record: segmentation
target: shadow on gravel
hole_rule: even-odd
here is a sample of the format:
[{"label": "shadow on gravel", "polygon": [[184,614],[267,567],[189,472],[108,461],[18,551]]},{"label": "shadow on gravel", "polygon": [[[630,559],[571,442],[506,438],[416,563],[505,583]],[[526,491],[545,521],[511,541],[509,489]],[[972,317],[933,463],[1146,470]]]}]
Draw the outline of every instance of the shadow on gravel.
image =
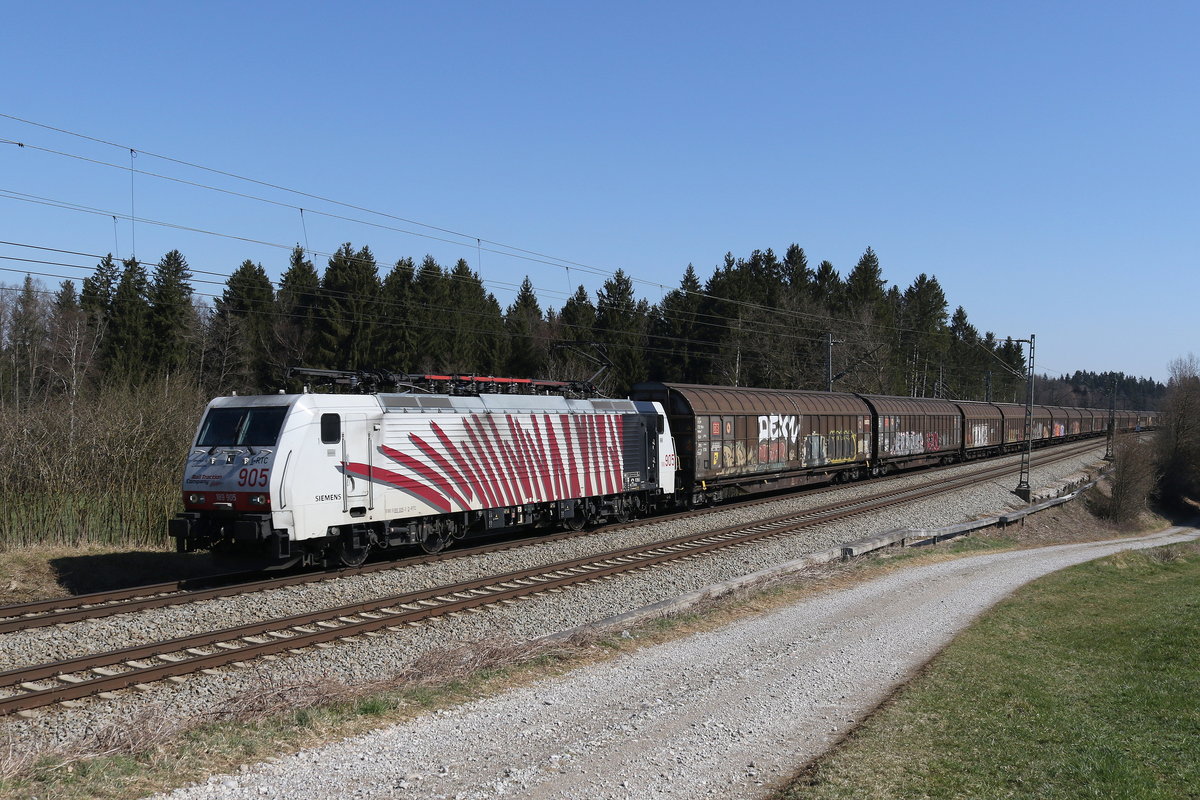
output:
[{"label": "shadow on gravel", "polygon": [[130,551],[132,552],[86,555],[51,559],[49,564],[56,574],[59,584],[72,595],[111,590],[142,585],[205,577],[228,570],[229,564],[218,564],[208,553],[191,553],[187,554],[147,551]]}]

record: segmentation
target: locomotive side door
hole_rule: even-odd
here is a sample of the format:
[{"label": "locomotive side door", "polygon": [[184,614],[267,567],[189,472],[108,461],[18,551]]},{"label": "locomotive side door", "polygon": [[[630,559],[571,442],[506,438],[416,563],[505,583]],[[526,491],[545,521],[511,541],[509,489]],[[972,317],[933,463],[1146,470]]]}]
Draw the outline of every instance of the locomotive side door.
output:
[{"label": "locomotive side door", "polygon": [[[342,419],[342,430],[340,459],[343,465],[343,511],[353,516],[364,516],[373,504],[373,492],[370,480],[360,474],[355,474],[355,469],[344,469],[348,465],[364,465],[372,467],[377,459],[373,449],[371,431],[364,413],[345,413]],[[357,469],[362,472],[362,466]]]}]

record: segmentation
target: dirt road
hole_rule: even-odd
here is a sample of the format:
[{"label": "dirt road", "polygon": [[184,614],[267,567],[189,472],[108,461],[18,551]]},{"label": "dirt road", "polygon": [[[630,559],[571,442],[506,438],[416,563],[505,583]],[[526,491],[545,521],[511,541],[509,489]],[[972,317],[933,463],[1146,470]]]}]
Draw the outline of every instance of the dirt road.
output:
[{"label": "dirt road", "polygon": [[710,632],[678,640],[533,686],[268,763],[170,794],[170,798],[547,798],[756,798],[826,749],[985,610],[1023,584],[1055,570],[1130,548],[1151,547],[1200,536],[1196,529],[1175,529],[1146,538],[1067,545],[967,558],[905,570]]}]

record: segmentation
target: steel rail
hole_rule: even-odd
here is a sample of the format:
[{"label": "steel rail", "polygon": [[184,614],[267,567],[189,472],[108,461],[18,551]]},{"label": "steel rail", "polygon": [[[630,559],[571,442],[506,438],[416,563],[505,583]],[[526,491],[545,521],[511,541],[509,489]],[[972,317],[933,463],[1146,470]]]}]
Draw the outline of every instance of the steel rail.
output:
[{"label": "steel rail", "polygon": [[[790,534],[810,527],[955,490],[1017,469],[1010,465],[996,465],[978,474],[911,488],[891,491],[700,534],[692,534],[549,565],[289,617],[0,673],[0,711],[3,715],[266,656],[416,623],[426,619],[503,603],[723,549]],[[56,680],[63,685],[41,686],[37,681]],[[164,663],[141,663],[151,657]]]},{"label": "steel rail", "polygon": [[[454,549],[448,552],[420,555],[359,566],[262,579],[260,572],[234,572],[170,582],[23,603],[0,607],[0,634],[136,612],[144,610],[290,587],[389,570],[399,570],[410,566],[497,552],[580,536],[577,530],[568,533],[544,534]],[[700,509],[653,517],[616,525],[607,525],[599,530],[620,530],[705,515],[713,509]],[[751,507],[773,502],[787,495],[773,494],[742,501],[739,507]],[[924,471],[924,475],[965,466],[964,462]],[[807,493],[820,494],[835,491],[846,485],[830,485]],[[1092,449],[1090,445],[1075,446],[1064,452],[1082,452]]]},{"label": "steel rail", "polygon": [[[553,534],[542,534],[498,542],[491,542],[434,554],[412,556],[350,568],[346,567],[261,579],[261,572],[228,573],[73,596],[0,607],[0,635],[7,633],[207,600],[312,583],[501,551],[586,535],[578,531]],[[715,509],[705,508],[637,520],[617,525],[607,525],[597,530],[609,531],[673,521],[711,513]],[[740,507],[750,507],[780,500],[784,495],[773,494],[742,501]],[[812,495],[846,488],[846,484],[834,484],[806,492]],[[925,474],[969,465],[960,463],[926,470]],[[1072,454],[1093,448],[1090,443],[1063,451]],[[1042,455],[1057,453],[1047,450]]]}]

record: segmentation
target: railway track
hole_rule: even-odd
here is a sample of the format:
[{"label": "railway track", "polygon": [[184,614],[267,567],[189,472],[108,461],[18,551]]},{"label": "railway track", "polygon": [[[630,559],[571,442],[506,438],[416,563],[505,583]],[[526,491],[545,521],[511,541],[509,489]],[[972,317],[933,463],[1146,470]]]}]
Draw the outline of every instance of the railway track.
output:
[{"label": "railway track", "polygon": [[[808,528],[910,502],[1015,472],[1013,465],[992,465],[971,474],[905,489],[884,490],[868,496],[762,520],[519,571],[212,632],[0,672],[0,715],[24,712],[55,703],[71,703],[87,696],[101,695],[199,671],[316,647],[329,647],[333,641],[384,635],[385,631],[420,625],[431,618],[481,609],[594,582],[715,551],[793,534]],[[1047,454],[1039,463],[1072,457],[1079,449]]]},{"label": "railway track", "polygon": [[[263,578],[260,572],[229,573],[78,595],[0,607],[0,635],[7,633],[128,613],[323,581],[508,550],[582,535],[578,531],[512,539],[459,548],[439,554],[412,556],[350,568],[344,568]],[[710,513],[711,509],[698,509],[599,528],[594,533],[673,521]],[[1042,457],[1068,457],[1095,447],[1094,442],[1061,450],[1042,451]],[[741,508],[779,501],[779,494],[740,501]],[[813,491],[809,495],[845,488],[841,483]],[[956,464],[924,471],[928,474],[964,466]]]}]

